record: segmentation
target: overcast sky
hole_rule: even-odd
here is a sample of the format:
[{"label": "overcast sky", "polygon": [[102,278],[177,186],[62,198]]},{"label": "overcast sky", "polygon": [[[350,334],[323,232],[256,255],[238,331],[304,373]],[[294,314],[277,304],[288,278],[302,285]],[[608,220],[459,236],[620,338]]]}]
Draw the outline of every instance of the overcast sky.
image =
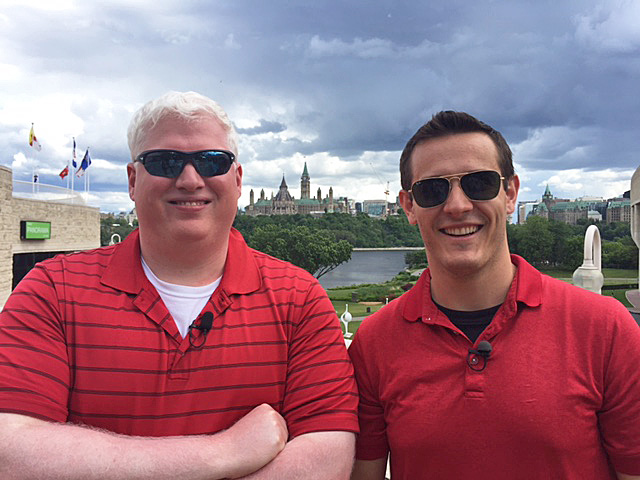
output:
[{"label": "overcast sky", "polygon": [[[306,160],[311,178],[311,193],[333,187],[335,196],[382,200],[387,181],[394,201],[399,189],[398,157],[408,138],[437,111],[445,109],[465,110],[500,130],[512,147],[521,185],[520,200],[539,200],[547,183],[556,197],[615,196],[626,191],[640,158],[640,2],[636,0],[455,0],[439,1],[343,0],[303,1],[83,0],[0,0],[0,164],[12,168],[14,180],[30,180],[34,170],[42,183],[67,186],[58,176],[71,156],[72,136],[76,137],[79,158],[89,146],[91,155],[89,203],[107,212],[133,208],[126,189],[126,164],[129,160],[125,133],[132,113],[145,102],[169,90],[195,90],[216,100],[226,109],[240,133],[239,158],[245,172],[241,208],[248,204],[250,189],[275,193],[284,175],[294,197],[300,197],[300,176]],[[27,143],[32,121],[43,150],[36,152]],[[83,189],[84,180],[76,180],[75,189]]]}]

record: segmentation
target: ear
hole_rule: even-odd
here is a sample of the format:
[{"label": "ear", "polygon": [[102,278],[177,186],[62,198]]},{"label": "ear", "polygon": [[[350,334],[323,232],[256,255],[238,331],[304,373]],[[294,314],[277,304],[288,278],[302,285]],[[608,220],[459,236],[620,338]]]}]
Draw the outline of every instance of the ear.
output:
[{"label": "ear", "polygon": [[239,199],[241,195],[242,183],[242,179],[243,171],[242,167],[238,162],[236,167],[235,174],[235,180],[238,192],[238,197]]},{"label": "ear", "polygon": [[401,190],[399,193],[399,201],[404,211],[407,216],[408,220],[411,225],[416,225],[417,221],[414,210],[416,208],[418,208],[413,201],[411,194],[405,190]]},{"label": "ear", "polygon": [[128,186],[129,196],[131,200],[135,202],[135,191],[136,173],[136,168],[133,163],[129,163],[127,166]]},{"label": "ear", "polygon": [[517,197],[520,183],[518,175],[513,175],[509,180],[508,185],[508,189],[506,192],[506,209],[508,214],[513,214],[515,210],[517,202]]}]

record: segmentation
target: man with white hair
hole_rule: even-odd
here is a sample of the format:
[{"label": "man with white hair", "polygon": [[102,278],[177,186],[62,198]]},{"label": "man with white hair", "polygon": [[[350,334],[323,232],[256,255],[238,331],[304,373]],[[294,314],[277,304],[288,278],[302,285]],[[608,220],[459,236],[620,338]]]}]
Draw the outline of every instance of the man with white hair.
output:
[{"label": "man with white hair", "polygon": [[37,265],[12,293],[0,317],[0,478],[129,479],[211,479],[234,478],[267,479],[347,479],[353,462],[357,399],[353,374],[334,309],[318,282],[303,270],[249,248],[232,225],[241,191],[242,168],[237,161],[237,136],[226,114],[216,103],[200,94],[171,92],[143,106],[133,117],[128,133],[132,162],[127,165],[129,192],[138,212],[139,228],[118,245],[57,257]]}]

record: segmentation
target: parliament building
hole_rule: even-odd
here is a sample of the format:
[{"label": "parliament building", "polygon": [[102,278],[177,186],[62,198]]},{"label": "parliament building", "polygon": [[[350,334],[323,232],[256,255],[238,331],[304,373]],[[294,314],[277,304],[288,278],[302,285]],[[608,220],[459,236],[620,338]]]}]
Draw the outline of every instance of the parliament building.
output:
[{"label": "parliament building", "polygon": [[329,189],[329,193],[323,199],[321,189],[318,188],[316,197],[311,197],[310,192],[311,187],[309,174],[305,163],[300,183],[301,193],[301,199],[296,199],[290,194],[284,176],[284,174],[278,191],[276,195],[271,194],[271,198],[267,199],[263,188],[261,191],[260,196],[256,202],[253,189],[250,192],[250,203],[245,209],[245,213],[252,216],[263,215],[277,215],[308,214],[317,215],[336,212],[343,213],[350,213],[348,198],[344,197],[334,198],[332,186]]}]

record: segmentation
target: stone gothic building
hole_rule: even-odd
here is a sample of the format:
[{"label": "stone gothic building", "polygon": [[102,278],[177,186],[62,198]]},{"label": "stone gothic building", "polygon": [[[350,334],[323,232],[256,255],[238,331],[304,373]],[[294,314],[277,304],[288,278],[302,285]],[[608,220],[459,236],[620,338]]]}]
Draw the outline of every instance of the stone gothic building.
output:
[{"label": "stone gothic building", "polygon": [[330,187],[328,195],[323,198],[322,193],[320,188],[318,188],[316,197],[311,197],[310,190],[311,192],[310,178],[305,161],[304,169],[300,180],[301,199],[296,199],[289,193],[284,174],[278,191],[276,195],[271,194],[271,198],[267,199],[263,188],[258,199],[256,202],[253,189],[250,192],[250,203],[245,209],[245,213],[252,216],[263,215],[320,214],[338,212],[345,213],[349,213],[349,205],[347,197],[334,198],[332,186]]}]

